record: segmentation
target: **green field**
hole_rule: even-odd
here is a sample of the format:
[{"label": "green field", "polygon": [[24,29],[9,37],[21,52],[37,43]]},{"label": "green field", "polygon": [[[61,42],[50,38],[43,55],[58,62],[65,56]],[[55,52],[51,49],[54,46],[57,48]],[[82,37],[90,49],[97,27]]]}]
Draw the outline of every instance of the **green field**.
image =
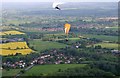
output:
[{"label": "green field", "polygon": [[112,36],[100,35],[87,34],[82,34],[82,36],[90,38],[96,38],[101,40],[110,41],[118,41],[118,36]]},{"label": "green field", "polygon": [[85,64],[61,64],[57,65],[41,65],[35,66],[29,70],[24,74],[22,75],[25,76],[32,76],[30,75],[35,76],[40,76],[41,74],[46,75],[50,74],[55,73],[60,69],[62,70],[66,70],[68,68],[83,67],[87,65]]},{"label": "green field", "polygon": [[71,41],[77,41],[81,39],[79,38],[62,38],[64,39],[60,38],[62,39],[55,39],[56,41],[63,40],[67,39]]},{"label": "green field", "polygon": [[71,45],[74,43],[75,43],[81,39],[79,38],[69,38],[67,43]]},{"label": "green field", "polygon": [[2,70],[2,76],[14,76],[22,70],[20,69],[10,69],[9,71],[7,70]]},{"label": "green field", "polygon": [[44,41],[37,39],[36,39],[32,41],[29,41],[30,46],[33,46],[35,50],[38,50],[36,51],[40,52],[47,49],[58,48],[65,48],[66,46],[66,44],[64,44],[56,42],[48,41]]},{"label": "green field", "polygon": [[2,70],[0,68],[0,78],[2,77]]},{"label": "green field", "polygon": [[101,45],[103,49],[104,48],[109,48],[114,49],[118,49],[118,44],[114,43],[97,43],[99,44],[95,44],[94,46]]},{"label": "green field", "polygon": [[109,27],[105,29],[111,30],[118,31],[119,27],[117,26],[112,26],[114,27]]},{"label": "green field", "polygon": [[73,40],[76,41],[81,39],[79,38],[69,38],[69,40]]}]

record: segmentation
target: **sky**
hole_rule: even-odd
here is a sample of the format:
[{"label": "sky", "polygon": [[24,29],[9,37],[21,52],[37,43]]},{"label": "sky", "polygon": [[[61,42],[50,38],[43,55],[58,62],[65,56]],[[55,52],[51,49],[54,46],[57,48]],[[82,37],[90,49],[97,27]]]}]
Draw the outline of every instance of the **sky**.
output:
[{"label": "sky", "polygon": [[0,0],[0,1],[5,2],[51,2],[58,1],[71,2],[119,2],[120,0]]}]

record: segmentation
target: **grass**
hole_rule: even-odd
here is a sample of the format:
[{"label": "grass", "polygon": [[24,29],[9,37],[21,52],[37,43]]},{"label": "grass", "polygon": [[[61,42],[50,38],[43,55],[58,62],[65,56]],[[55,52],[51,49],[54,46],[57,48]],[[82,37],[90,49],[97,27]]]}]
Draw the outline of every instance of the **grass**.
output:
[{"label": "grass", "polygon": [[101,45],[103,49],[104,48],[109,48],[114,49],[118,49],[118,44],[114,43],[98,43],[93,46]]},{"label": "grass", "polygon": [[118,36],[112,36],[100,35],[87,34],[83,34],[82,36],[90,38],[96,38],[101,40],[110,41],[118,41]]},{"label": "grass", "polygon": [[69,40],[76,40],[74,41],[79,40],[80,40],[80,38],[69,38]]},{"label": "grass", "polygon": [[32,41],[29,41],[30,46],[32,47],[33,46],[35,50],[39,51],[40,52],[47,49],[58,48],[62,48],[66,47],[66,44],[64,44],[56,42],[48,41],[44,41],[37,39],[36,39]]},{"label": "grass", "polygon": [[[74,42],[80,40],[80,38],[68,38],[69,39],[67,40],[74,41]],[[68,39],[66,38],[62,39],[55,39],[58,40],[63,40]]]},{"label": "grass", "polygon": [[71,45],[74,43],[75,43],[81,39],[79,38],[69,38],[67,43]]},{"label": "grass", "polygon": [[0,69],[0,78],[2,77],[2,69]]},{"label": "grass", "polygon": [[117,30],[118,30],[119,27],[118,26],[114,26],[112,27],[108,27],[105,29]]},{"label": "grass", "polygon": [[20,69],[11,69],[8,71],[3,69],[2,72],[2,76],[14,76],[22,70]]},{"label": "grass", "polygon": [[36,76],[40,76],[40,74],[42,74],[46,75],[51,74],[57,72],[58,72],[59,69],[64,70],[68,69],[69,68],[82,67],[86,66],[86,64],[61,64],[57,65],[53,64],[55,65],[41,65],[35,66],[29,70],[24,74],[22,75],[25,76],[32,76],[30,75]]}]

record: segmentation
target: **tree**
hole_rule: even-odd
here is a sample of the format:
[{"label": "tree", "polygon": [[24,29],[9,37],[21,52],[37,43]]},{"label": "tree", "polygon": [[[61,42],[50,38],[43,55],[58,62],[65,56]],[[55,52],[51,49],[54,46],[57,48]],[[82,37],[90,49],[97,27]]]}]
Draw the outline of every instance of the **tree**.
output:
[{"label": "tree", "polygon": [[63,70],[59,69],[58,68],[58,72],[61,72]]},{"label": "tree", "polygon": [[102,48],[101,45],[97,45],[99,46],[95,46],[95,49],[101,49]]},{"label": "tree", "polygon": [[19,71],[23,74],[25,73],[25,70],[23,70]]}]

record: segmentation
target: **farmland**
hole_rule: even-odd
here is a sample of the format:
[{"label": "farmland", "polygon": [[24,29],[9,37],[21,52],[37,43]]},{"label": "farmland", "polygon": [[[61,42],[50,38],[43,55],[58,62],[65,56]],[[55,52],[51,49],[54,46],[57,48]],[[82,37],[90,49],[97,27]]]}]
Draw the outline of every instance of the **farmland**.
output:
[{"label": "farmland", "polygon": [[27,49],[15,50],[6,50],[2,49],[2,53],[0,53],[0,55],[16,55],[14,54],[19,53],[23,55],[29,54],[33,51],[31,49]]},{"label": "farmland", "polygon": [[[26,42],[10,42],[8,43],[0,44],[0,47],[3,49],[9,49],[7,48],[11,49],[15,49],[20,48],[18,49],[24,48],[28,48],[28,47]],[[12,46],[11,47],[11,45],[12,45]]]},{"label": "farmland", "polygon": [[0,68],[0,77],[2,77],[2,70]]},{"label": "farmland", "polygon": [[76,41],[81,39],[79,38],[69,38],[69,40],[71,40]]},{"label": "farmland", "polygon": [[118,49],[118,45],[120,44],[112,43],[98,43],[93,46],[96,46],[101,45],[102,48],[107,48],[114,49]]},{"label": "farmland", "polygon": [[[19,74],[19,77],[25,76],[62,76],[64,75],[68,77],[71,76],[82,76],[103,77],[105,76],[106,78],[120,75],[119,66],[118,56],[120,55],[120,51],[116,49],[118,49],[118,27],[118,16],[116,11],[118,11],[118,6],[115,6],[119,3],[110,2],[112,3],[105,3],[103,2],[99,3],[93,2],[95,3],[81,3],[75,2],[66,3],[66,5],[63,4],[59,7],[63,10],[56,10],[51,8],[52,3],[47,2],[43,3],[33,3],[35,2],[29,3],[11,3],[4,3],[3,10],[3,16],[1,29],[0,34],[1,38],[0,39],[0,49],[1,53],[0,54],[2,58],[1,68],[3,76],[14,76]],[[72,24],[68,36],[64,32],[64,25],[67,23]]]},{"label": "farmland", "polygon": [[100,35],[87,34],[82,34],[82,36],[90,38],[96,38],[101,40],[110,41],[116,41],[117,43],[118,39],[118,36],[112,36]]},{"label": "farmland", "polygon": [[117,26],[113,27],[106,27],[106,29],[110,30],[114,30],[114,31],[119,29],[119,27]]},{"label": "farmland", "polygon": [[[56,72],[60,69],[62,70],[62,71],[67,69],[70,68],[81,67],[81,68],[86,66],[86,64],[61,64],[57,65],[41,65],[35,66],[24,74],[22,75],[25,76],[29,76],[27,75],[32,76],[37,76],[38,75],[39,76],[40,74],[49,75],[47,74],[52,74]],[[52,71],[51,72],[51,70],[52,70]]]},{"label": "farmland", "polygon": [[58,43],[58,42],[44,41],[37,39],[36,39],[32,41],[29,41],[30,47],[34,47],[35,50],[39,51],[39,52],[47,49],[58,48],[65,48],[66,46],[66,44]]},{"label": "farmland", "polygon": [[24,55],[25,54],[29,54],[33,51],[27,46],[26,42],[12,42],[8,43],[0,44],[0,48],[2,52],[0,55],[13,55],[11,54],[15,55],[16,53],[20,53]]},{"label": "farmland", "polygon": [[11,70],[6,71],[8,70],[2,70],[2,76],[14,76],[19,72],[20,72],[21,69],[9,69]]},{"label": "farmland", "polygon": [[0,32],[0,35],[20,35],[25,34],[25,33],[13,30],[14,31],[6,31]]}]

